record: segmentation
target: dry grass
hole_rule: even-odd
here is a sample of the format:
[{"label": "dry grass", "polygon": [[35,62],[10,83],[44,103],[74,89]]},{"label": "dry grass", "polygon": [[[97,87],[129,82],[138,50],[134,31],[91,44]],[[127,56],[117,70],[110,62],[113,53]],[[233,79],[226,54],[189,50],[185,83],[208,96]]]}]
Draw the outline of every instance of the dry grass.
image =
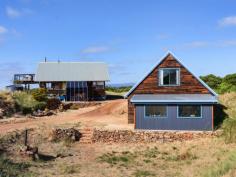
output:
[{"label": "dry grass", "polygon": [[219,100],[222,105],[224,105],[225,109],[226,108],[225,110],[229,117],[235,117],[236,115],[236,92],[232,92],[230,93],[226,93],[222,95],[219,96]]},{"label": "dry grass", "polygon": [[[89,176],[98,177],[102,176],[106,177],[115,176],[113,177],[129,176],[133,177],[150,176],[170,177],[177,176],[185,177],[206,176],[211,176],[216,177],[224,175],[229,175],[235,173],[236,163],[235,161],[236,157],[235,144],[225,144],[222,138],[208,138],[190,141],[180,142],[171,142],[161,143],[161,142],[142,144],[99,144],[84,145],[79,143],[74,143],[69,146],[62,142],[50,142],[43,136],[37,135],[37,141],[36,143],[39,148],[39,152],[46,158],[43,160],[34,162],[23,158],[17,154],[16,146],[9,148],[10,152],[8,157],[18,163],[25,163],[29,164],[29,171],[34,174],[41,176]],[[38,131],[34,133],[39,134]],[[29,141],[33,143],[35,141]]]},{"label": "dry grass", "polygon": [[236,142],[236,93],[232,93],[227,93],[222,95],[221,94],[219,98],[221,105],[222,103],[225,113],[226,113],[224,117],[225,119],[222,125],[223,130],[223,134],[225,138],[225,141],[228,143]]}]

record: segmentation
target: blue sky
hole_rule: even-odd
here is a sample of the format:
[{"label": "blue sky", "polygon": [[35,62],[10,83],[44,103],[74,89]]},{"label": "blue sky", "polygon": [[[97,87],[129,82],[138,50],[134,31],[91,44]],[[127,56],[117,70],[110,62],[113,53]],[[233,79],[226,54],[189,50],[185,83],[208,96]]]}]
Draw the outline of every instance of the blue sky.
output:
[{"label": "blue sky", "polygon": [[45,56],[50,61],[56,61],[59,59],[62,61],[103,61],[108,63],[111,79],[110,83],[123,83],[136,82],[158,61],[169,51],[170,51],[186,65],[197,75],[205,75],[211,73],[222,76],[227,74],[236,72],[236,1],[232,0],[200,0],[196,1],[182,0],[110,0],[0,0],[0,87],[10,84],[13,73],[34,73],[38,62],[43,61]]}]

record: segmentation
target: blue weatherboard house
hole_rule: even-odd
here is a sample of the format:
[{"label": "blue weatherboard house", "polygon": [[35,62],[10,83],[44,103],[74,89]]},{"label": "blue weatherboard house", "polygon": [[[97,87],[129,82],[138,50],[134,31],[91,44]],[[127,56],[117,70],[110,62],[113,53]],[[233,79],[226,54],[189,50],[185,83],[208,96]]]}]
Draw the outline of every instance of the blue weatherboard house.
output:
[{"label": "blue weatherboard house", "polygon": [[214,129],[214,105],[218,102],[216,93],[199,78],[192,73],[177,59],[173,55],[169,53],[159,62],[136,84],[135,84],[125,96],[128,100],[128,123],[134,123],[135,129],[162,130],[198,130],[209,131]]}]

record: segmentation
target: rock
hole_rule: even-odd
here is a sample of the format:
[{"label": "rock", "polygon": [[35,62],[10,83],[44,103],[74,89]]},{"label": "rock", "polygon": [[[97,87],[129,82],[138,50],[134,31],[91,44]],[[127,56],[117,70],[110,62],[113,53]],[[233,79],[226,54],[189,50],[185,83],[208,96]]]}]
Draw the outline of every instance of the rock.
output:
[{"label": "rock", "polygon": [[4,115],[4,110],[0,108],[0,119],[3,119]]},{"label": "rock", "polygon": [[57,128],[59,129],[53,129],[51,133],[50,132],[49,140],[52,141],[58,141],[62,140],[69,139],[73,141],[76,141],[80,139],[81,137],[81,133],[79,132],[80,131],[74,128],[63,129]]}]

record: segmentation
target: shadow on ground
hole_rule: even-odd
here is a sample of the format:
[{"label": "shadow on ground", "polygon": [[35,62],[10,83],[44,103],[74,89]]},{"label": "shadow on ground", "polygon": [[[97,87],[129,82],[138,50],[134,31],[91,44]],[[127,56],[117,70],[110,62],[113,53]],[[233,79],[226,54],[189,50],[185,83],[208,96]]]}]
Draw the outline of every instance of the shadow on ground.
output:
[{"label": "shadow on ground", "polygon": [[39,159],[46,162],[47,161],[51,161],[56,159],[57,158],[51,155],[39,154],[38,155]]}]

